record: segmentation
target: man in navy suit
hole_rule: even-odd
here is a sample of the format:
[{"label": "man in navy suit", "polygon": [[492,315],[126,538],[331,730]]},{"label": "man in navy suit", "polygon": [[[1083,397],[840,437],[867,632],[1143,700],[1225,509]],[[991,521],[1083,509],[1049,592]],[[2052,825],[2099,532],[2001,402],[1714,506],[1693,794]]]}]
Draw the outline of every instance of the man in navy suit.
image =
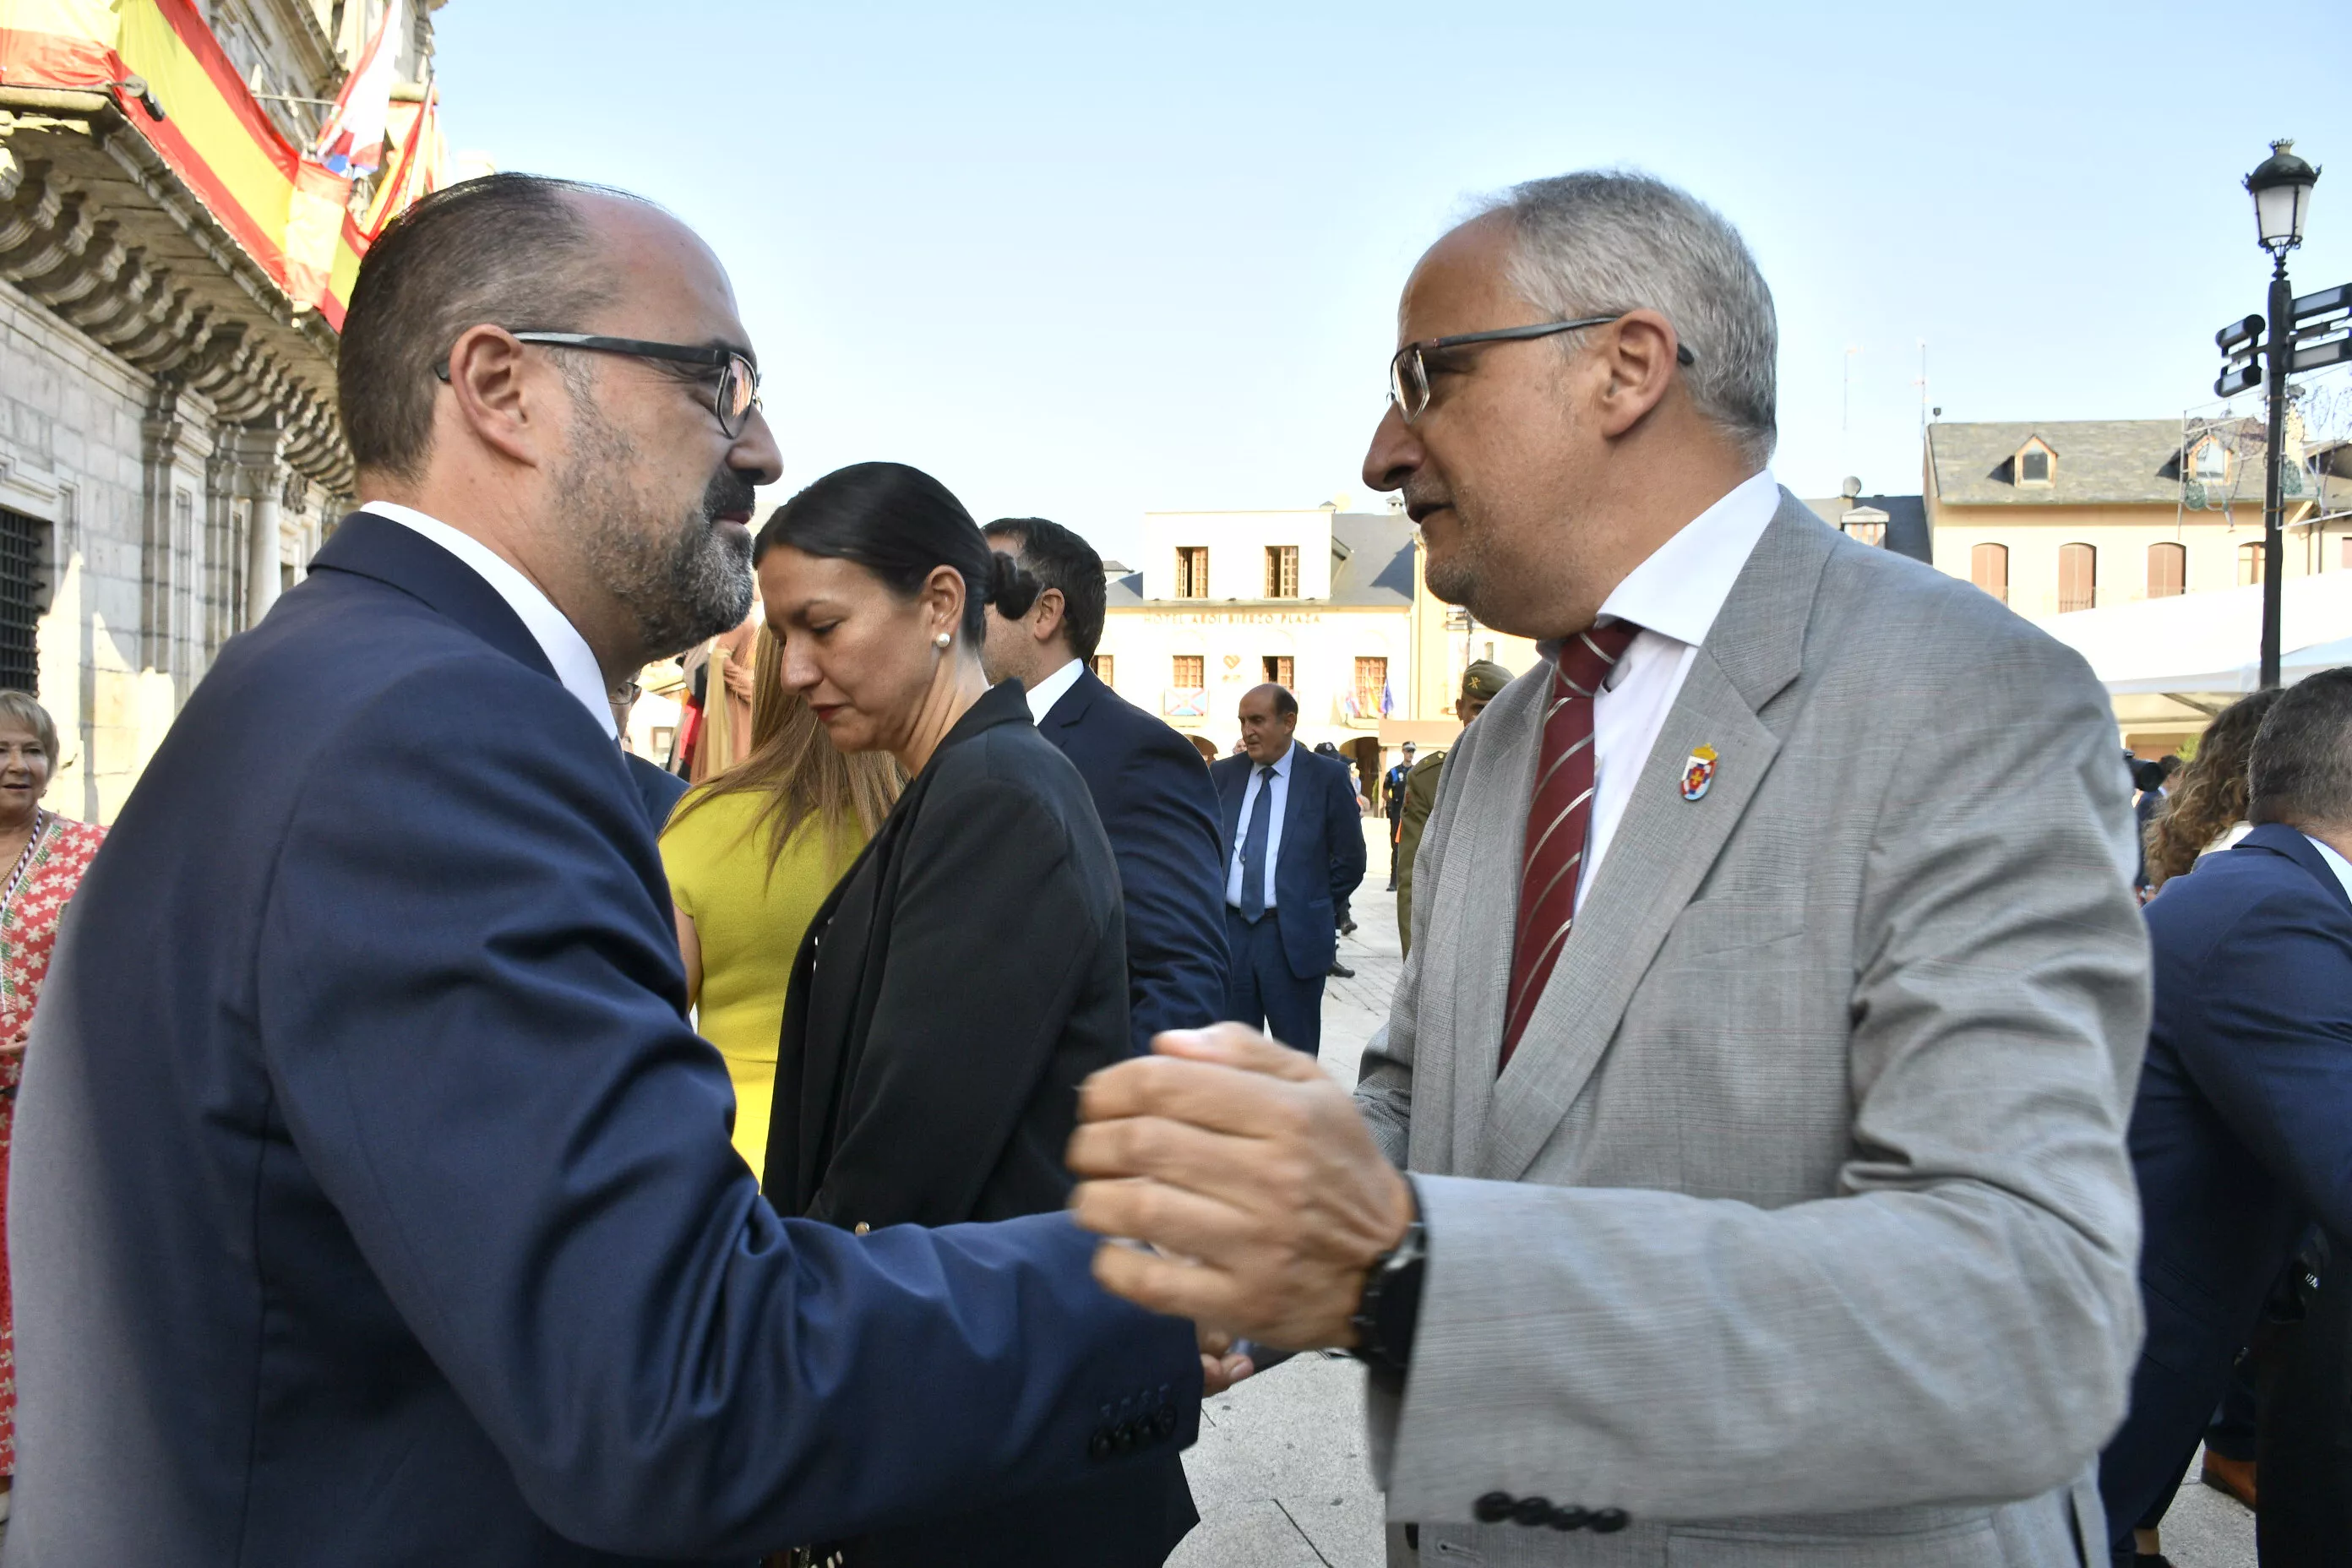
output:
[{"label": "man in navy suit", "polygon": [[[2315,1222],[2341,1245],[2352,1237],[2352,670],[2316,675],[2285,692],[2264,719],[2252,754],[2250,819],[2259,826],[2238,845],[2167,883],[2145,911],[2154,947],[2155,1009],[2129,1138],[2146,1226],[2139,1274],[2147,1328],[2126,1420],[2102,1458],[2101,1482],[2116,1563],[2133,1560],[2133,1527],[2152,1516],[2178,1482],[2223,1390],[2235,1353],[2252,1338],[2266,1293],[2305,1228]],[[2273,1477],[2265,1464],[2262,1478],[2266,1561],[2273,1542]],[[2341,1474],[2331,1490],[2352,1490]],[[2340,1536],[2321,1555],[2344,1550]]]},{"label": "man in navy suit", "polygon": [[985,530],[992,548],[1014,557],[1041,584],[1026,616],[1010,620],[992,606],[983,657],[990,680],[1020,679],[1040,733],[1067,755],[1084,778],[1112,848],[1124,893],[1132,1031],[1138,1055],[1163,1030],[1204,1027],[1222,1016],[1227,976],[1216,804],[1206,767],[1194,747],[1172,728],[1118,696],[1089,668],[1105,624],[1106,584],[1101,557],[1080,535],[1045,519],[999,519]]},{"label": "man in navy suit", "polygon": [[1318,1053],[1323,988],[1337,954],[1336,910],[1344,905],[1365,874],[1366,856],[1355,788],[1346,763],[1313,752],[1294,740],[1298,710],[1294,695],[1271,682],[1250,689],[1238,704],[1244,752],[1212,764],[1224,834],[1226,933],[1232,968],[1224,1015],[1310,1055]]},{"label": "man in navy suit", "polygon": [[1202,1374],[1189,1326],[1114,1303],[1090,1279],[1091,1242],[1062,1217],[860,1235],[774,1215],[727,1140],[733,1101],[719,1056],[690,1031],[663,871],[606,700],[621,675],[742,619],[754,489],[780,469],[727,277],[693,233],[646,203],[562,182],[496,174],[427,197],[373,247],[354,288],[340,349],[341,407],[363,500],[261,625],[227,647],[144,772],[73,905],[36,1027],[12,1180],[20,1459],[8,1560],[17,1568],[730,1563],[1048,1485],[1191,1440]]}]

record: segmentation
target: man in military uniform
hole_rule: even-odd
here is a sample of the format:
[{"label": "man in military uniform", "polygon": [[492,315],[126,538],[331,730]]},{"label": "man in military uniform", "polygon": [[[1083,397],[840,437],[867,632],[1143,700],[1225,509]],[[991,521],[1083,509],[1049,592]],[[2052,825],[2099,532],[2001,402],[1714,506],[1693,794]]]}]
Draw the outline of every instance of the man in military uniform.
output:
[{"label": "man in military uniform", "polygon": [[1391,844],[1391,865],[1387,887],[1390,891],[1397,890],[1399,883],[1399,834],[1407,777],[1415,762],[1415,743],[1408,740],[1402,743],[1401,762],[1387,770],[1382,782],[1383,806],[1390,826]]},{"label": "man in military uniform", "polygon": [[[1423,755],[1406,771],[1396,837],[1397,871],[1394,885],[1397,891],[1397,911],[1402,952],[1409,953],[1412,939],[1412,863],[1424,826],[1436,802],[1445,752],[1440,749]],[[1465,672],[1455,711],[1465,726],[1514,679],[1511,671],[1490,660],[1471,662]]]}]

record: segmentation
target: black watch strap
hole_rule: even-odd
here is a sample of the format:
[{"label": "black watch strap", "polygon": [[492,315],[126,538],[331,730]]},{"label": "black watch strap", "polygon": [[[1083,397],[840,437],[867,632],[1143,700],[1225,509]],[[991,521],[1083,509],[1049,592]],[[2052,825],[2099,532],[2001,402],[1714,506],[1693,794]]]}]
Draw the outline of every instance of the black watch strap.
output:
[{"label": "black watch strap", "polygon": [[1414,1214],[1398,1244],[1375,1260],[1367,1270],[1358,1306],[1350,1321],[1358,1339],[1352,1353],[1369,1365],[1402,1373],[1408,1367],[1416,1331],[1426,1263],[1426,1235],[1416,1189],[1412,1194]]}]

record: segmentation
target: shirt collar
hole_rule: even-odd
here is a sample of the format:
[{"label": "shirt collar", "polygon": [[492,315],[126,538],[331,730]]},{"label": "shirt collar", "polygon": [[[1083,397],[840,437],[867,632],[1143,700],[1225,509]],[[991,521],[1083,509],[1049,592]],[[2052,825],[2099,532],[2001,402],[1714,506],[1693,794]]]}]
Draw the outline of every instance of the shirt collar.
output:
[{"label": "shirt collar", "polygon": [[608,689],[591,648],[573,625],[525,574],[473,536],[415,509],[379,500],[366,502],[360,509],[407,527],[451,553],[483,578],[509,605],[541,648],[562,686],[584,706],[608,738],[618,741]]},{"label": "shirt collar", "polygon": [[[1274,763],[1263,765],[1270,767],[1276,778],[1286,780],[1292,767],[1292,763],[1299,749],[1299,744],[1295,739],[1290,747]],[[1253,763],[1254,770],[1261,764]]]},{"label": "shirt collar", "polygon": [[1622,579],[1600,607],[1599,618],[1628,621],[1681,643],[1702,645],[1753,550],[1779,508],[1779,485],[1768,468],[1741,482],[1673,535]]},{"label": "shirt collar", "polygon": [[1073,658],[1038,682],[1035,687],[1027,689],[1026,695],[1034,723],[1042,724],[1054,707],[1077,680],[1085,667],[1080,660]]},{"label": "shirt collar", "polygon": [[2318,852],[2343,886],[2348,899],[2352,899],[2352,862],[2326,843],[2307,834],[2305,837]]}]

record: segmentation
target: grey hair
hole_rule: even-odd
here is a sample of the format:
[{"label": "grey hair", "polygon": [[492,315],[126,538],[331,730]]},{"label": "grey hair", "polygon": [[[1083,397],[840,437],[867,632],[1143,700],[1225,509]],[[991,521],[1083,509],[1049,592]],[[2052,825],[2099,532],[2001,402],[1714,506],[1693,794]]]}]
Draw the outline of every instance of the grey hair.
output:
[{"label": "grey hair", "polygon": [[14,721],[32,731],[54,770],[59,760],[59,739],[52,718],[30,693],[12,689],[0,689],[0,722]]},{"label": "grey hair", "polygon": [[1777,321],[1771,294],[1738,232],[1719,214],[1683,191],[1654,177],[1627,171],[1585,171],[1522,183],[1486,205],[1478,215],[1503,214],[1514,226],[1517,242],[1507,277],[1528,301],[1558,321],[1649,308],[1664,313],[1696,362],[1683,372],[1696,410],[1731,437],[1759,467],[1769,461],[1777,442],[1776,392]]}]

